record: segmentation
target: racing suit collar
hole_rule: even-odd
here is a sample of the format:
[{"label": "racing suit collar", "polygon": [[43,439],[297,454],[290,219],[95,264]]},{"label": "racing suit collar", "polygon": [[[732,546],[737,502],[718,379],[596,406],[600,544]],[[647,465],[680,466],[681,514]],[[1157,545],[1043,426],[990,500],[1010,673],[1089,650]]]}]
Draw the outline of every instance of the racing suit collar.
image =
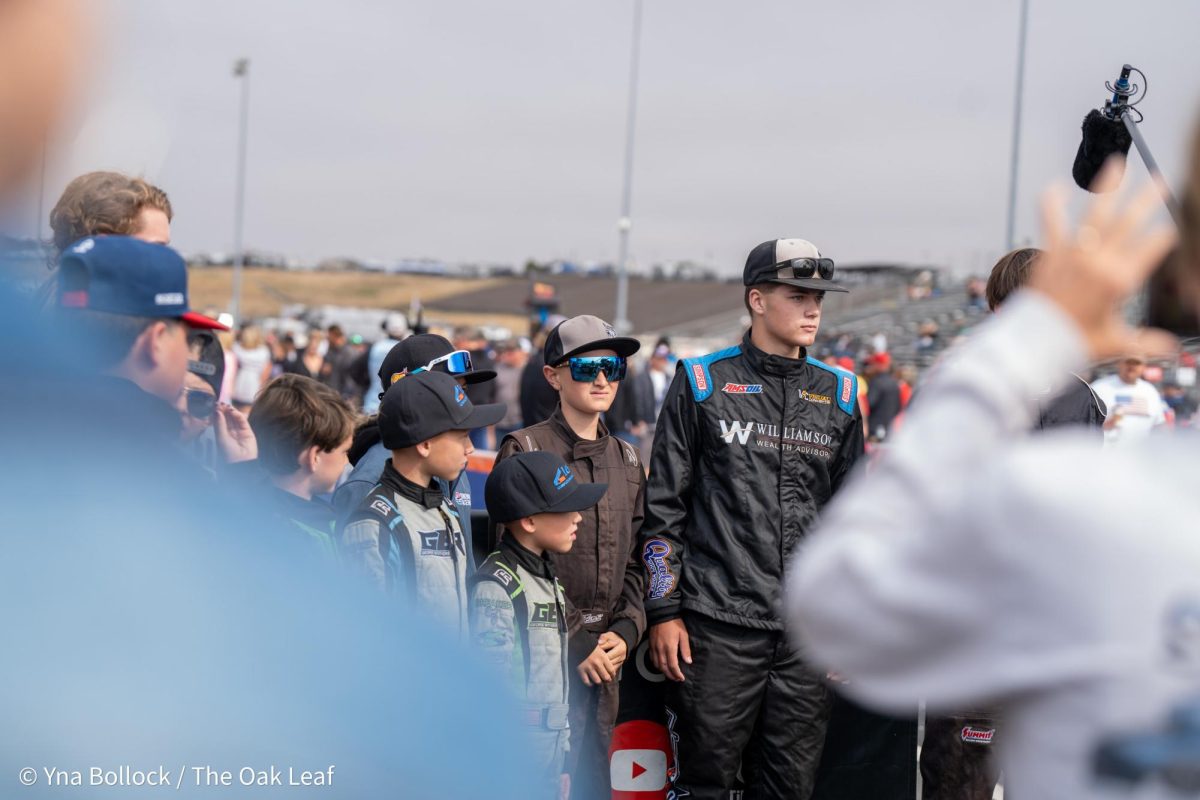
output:
[{"label": "racing suit collar", "polygon": [[408,500],[420,504],[426,508],[431,509],[440,507],[444,499],[444,495],[435,483],[429,486],[422,487],[407,479],[396,470],[389,459],[385,464],[383,472],[380,478],[380,483]]},{"label": "racing suit collar", "polygon": [[608,448],[607,440],[609,432],[602,418],[599,423],[597,439],[591,440],[583,439],[570,427],[562,413],[561,402],[555,409],[549,420],[550,424],[555,432],[572,447],[572,459],[577,459],[596,456],[604,453]]},{"label": "racing suit collar", "polygon": [[751,330],[747,329],[742,341],[742,350],[745,357],[754,370],[764,374],[784,376],[792,374],[803,369],[806,365],[807,352],[806,348],[801,348],[798,359],[793,359],[766,353],[751,343]]},{"label": "racing suit collar", "polygon": [[532,574],[552,580],[555,576],[548,552],[540,556],[527,549],[517,541],[515,536],[506,533],[501,539],[498,546],[505,558],[512,560],[514,566],[520,566]]}]

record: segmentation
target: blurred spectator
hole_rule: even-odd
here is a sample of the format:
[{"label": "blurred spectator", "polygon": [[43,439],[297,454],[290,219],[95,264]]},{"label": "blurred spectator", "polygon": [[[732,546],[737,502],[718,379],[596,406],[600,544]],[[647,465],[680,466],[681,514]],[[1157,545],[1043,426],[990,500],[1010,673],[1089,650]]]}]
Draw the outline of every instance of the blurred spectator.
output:
[{"label": "blurred spectator", "polygon": [[497,424],[495,435],[498,442],[511,432],[523,427],[522,422],[520,399],[520,385],[522,372],[529,359],[529,355],[514,338],[496,344],[495,349],[496,356],[495,371],[496,401],[506,403],[507,411],[505,417]]},{"label": "blurred spectator", "polygon": [[69,183],[49,216],[55,251],[60,254],[72,243],[88,235],[122,235],[160,244],[170,244],[170,223],[174,215],[171,203],[163,190],[141,179],[114,172],[92,172],[77,177]]},{"label": "blurred spectator", "polygon": [[918,339],[916,345],[917,352],[920,354],[933,354],[938,348],[940,329],[937,323],[931,319],[927,319],[921,323],[918,329]]},{"label": "blurred spectator", "polygon": [[225,373],[225,362],[223,348],[212,330],[192,330],[188,336],[189,353],[188,372],[177,405],[183,421],[182,442],[194,452],[201,464],[215,472],[220,463],[233,463],[255,459],[257,455],[257,444],[246,415],[228,405],[219,402],[219,393]]},{"label": "blurred spectator", "polygon": [[356,348],[349,342],[342,328],[335,324],[329,327],[327,333],[327,345],[322,366],[320,379],[357,407],[361,404],[365,383],[361,384],[352,375],[352,365],[358,355]]},{"label": "blurred spectator", "polygon": [[644,462],[648,464],[656,427],[656,423],[666,395],[673,378],[670,348],[668,341],[661,340],[656,345],[650,356],[644,369],[635,375],[631,383],[634,390],[633,394],[637,404],[636,426],[633,431],[637,437],[637,443],[641,450]]},{"label": "blurred spectator", "polygon": [[363,396],[362,408],[365,413],[375,413],[378,409],[381,396],[384,390],[380,384],[378,376],[385,358],[392,348],[411,333],[406,317],[398,312],[391,312],[385,318],[381,326],[386,336],[372,345],[367,352],[364,366],[365,372],[355,369],[360,377],[365,377],[368,383]]},{"label": "blurred spectator", "polygon": [[325,360],[323,348],[324,340],[320,330],[314,329],[309,331],[307,338],[301,338],[298,342],[293,338],[295,348],[283,362],[281,371],[285,374],[295,374],[314,379],[318,379],[321,374]]},{"label": "blurred spectator", "polygon": [[898,366],[894,369],[893,374],[899,387],[901,410],[907,409],[908,405],[911,400],[918,378],[917,369],[911,365],[906,365],[902,366]]},{"label": "blurred spectator", "polygon": [[874,353],[888,353],[888,340],[885,334],[881,332],[876,332],[871,339],[871,348]]},{"label": "blurred spectator", "polygon": [[[468,326],[460,326],[454,330],[454,348],[469,352],[475,369],[495,372],[495,363],[489,351],[488,341],[479,328]],[[484,405],[496,402],[497,385],[493,380],[466,387],[467,395],[474,405]],[[498,444],[494,427],[471,431],[472,444],[478,449],[495,450]]]},{"label": "blurred spectator", "polygon": [[1198,407],[1197,401],[1188,395],[1184,387],[1174,383],[1164,385],[1163,398],[1164,402],[1173,415],[1174,424],[1181,427],[1189,424]]},{"label": "blurred spectator", "polygon": [[[144,180],[113,172],[92,172],[80,176],[71,181],[50,213],[53,251],[56,259],[75,241],[92,235],[120,235],[160,244],[170,244],[170,223],[173,217],[173,210],[165,192]],[[55,281],[52,275],[38,292],[38,303],[43,306],[49,305],[54,295]]]},{"label": "blurred spectator", "polygon": [[1146,364],[1145,360],[1141,355],[1134,354],[1124,357],[1119,364],[1117,373],[1095,381],[1091,387],[1107,407],[1108,415],[1103,425],[1105,444],[1111,446],[1124,446],[1145,438],[1153,429],[1166,423],[1165,406],[1157,389],[1142,377]]},{"label": "blurred spectator", "polygon": [[866,373],[869,386],[867,400],[869,408],[869,419],[868,428],[870,437],[877,441],[885,441],[893,422],[902,409],[900,386],[891,372],[891,356],[886,353],[876,353],[868,358]]},{"label": "blurred spectator", "polygon": [[520,388],[522,424],[527,427],[549,419],[558,405],[558,394],[545,379],[542,369],[545,365],[543,347],[549,332],[567,318],[561,315],[553,314],[548,316],[541,330],[534,339],[533,348],[522,374]]},{"label": "blurred spectator", "polygon": [[264,343],[261,329],[255,325],[246,325],[241,329],[233,346],[233,352],[237,360],[238,367],[232,392],[232,404],[241,411],[247,411],[252,405],[257,394],[270,378],[273,363],[271,350]]}]

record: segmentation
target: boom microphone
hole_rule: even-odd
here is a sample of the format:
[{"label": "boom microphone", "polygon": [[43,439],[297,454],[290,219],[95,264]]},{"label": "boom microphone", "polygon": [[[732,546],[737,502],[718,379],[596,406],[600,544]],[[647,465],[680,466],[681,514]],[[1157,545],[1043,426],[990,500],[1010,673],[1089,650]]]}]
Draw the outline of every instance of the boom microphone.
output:
[{"label": "boom microphone", "polygon": [[[1104,111],[1093,109],[1087,115],[1082,124],[1082,137],[1072,169],[1072,174],[1075,182],[1079,187],[1094,192],[1093,185],[1098,174],[1108,159],[1115,154],[1119,154],[1123,157],[1127,156],[1132,143],[1132,138],[1122,120],[1109,118]],[[1122,159],[1122,175],[1124,162]]]},{"label": "boom microphone", "polygon": [[1105,86],[1113,92],[1112,98],[1106,102],[1103,110],[1091,110],[1083,121],[1081,142],[1073,165],[1072,174],[1077,185],[1085,190],[1094,191],[1093,185],[1096,177],[1107,160],[1115,154],[1121,154],[1122,174],[1125,159],[1132,143],[1132,137],[1123,117],[1133,109],[1128,99],[1137,91],[1137,87],[1130,85],[1129,77],[1134,68],[1125,63],[1116,85],[1107,82]]}]

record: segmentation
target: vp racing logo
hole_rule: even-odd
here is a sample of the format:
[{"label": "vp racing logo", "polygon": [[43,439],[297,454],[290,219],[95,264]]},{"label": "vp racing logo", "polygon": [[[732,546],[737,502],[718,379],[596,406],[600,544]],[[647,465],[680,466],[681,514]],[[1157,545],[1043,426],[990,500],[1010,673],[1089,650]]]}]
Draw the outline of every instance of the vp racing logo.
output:
[{"label": "vp racing logo", "polygon": [[672,552],[671,545],[660,539],[651,539],[646,542],[643,553],[643,560],[649,576],[649,582],[647,592],[647,599],[661,599],[671,594],[676,582],[676,578],[666,563],[666,559]]},{"label": "vp racing logo", "polygon": [[755,428],[755,424],[751,422],[734,422],[730,423],[725,420],[720,420],[721,436],[726,444],[732,444],[735,438],[737,439],[739,444],[746,445]]}]

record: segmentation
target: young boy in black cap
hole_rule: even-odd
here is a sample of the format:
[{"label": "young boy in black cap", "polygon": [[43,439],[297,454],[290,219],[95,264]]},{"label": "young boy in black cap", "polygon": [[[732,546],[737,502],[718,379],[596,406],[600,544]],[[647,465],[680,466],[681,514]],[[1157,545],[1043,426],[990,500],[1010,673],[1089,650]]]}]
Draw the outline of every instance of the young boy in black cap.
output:
[{"label": "young boy in black cap", "polygon": [[345,559],[381,588],[406,598],[415,608],[466,636],[468,557],[462,522],[436,480],[454,481],[463,470],[472,451],[469,430],[495,424],[506,413],[504,404],[473,406],[458,382],[448,374],[426,370],[409,374],[387,388],[379,410],[379,428],[383,446],[392,452],[377,485],[370,491],[340,530],[340,541]]},{"label": "young boy in black cap", "polygon": [[613,328],[596,316],[584,315],[561,322],[549,333],[543,349],[545,379],[559,395],[559,405],[549,420],[519,430],[504,439],[497,458],[498,464],[519,452],[544,451],[559,455],[580,479],[606,483],[610,488],[596,508],[587,510],[579,527],[577,545],[570,554],[551,554],[579,624],[571,639],[572,689],[571,725],[576,737],[567,764],[577,798],[608,797],[609,789],[608,747],[618,708],[617,672],[640,640],[645,627],[643,607],[643,571],[635,555],[641,523],[645,475],[637,448],[610,435],[600,418],[612,406],[620,382],[626,374],[626,362],[641,346],[636,339],[617,336]]},{"label": "young boy in black cap", "polygon": [[566,554],[573,546],[582,511],[595,507],[607,490],[605,483],[582,483],[559,456],[546,452],[519,453],[497,465],[488,478],[484,493],[491,518],[505,527],[497,549],[486,559],[473,580],[471,590],[471,630],[474,643],[513,686],[525,705],[525,720],[536,749],[535,758],[547,784],[545,797],[563,797],[569,792],[569,779],[563,772],[569,735],[568,706],[567,604],[548,554]]},{"label": "young boy in black cap", "polygon": [[[427,370],[449,374],[465,387],[493,380],[496,376],[495,371],[475,369],[470,353],[455,349],[447,339],[435,334],[416,334],[398,343],[386,355],[379,370],[379,378],[384,390],[412,372]],[[331,500],[340,520],[344,520],[357,509],[362,500],[379,481],[385,464],[392,456],[382,442],[377,416],[371,416],[357,428],[348,457],[354,468],[343,483],[337,488]],[[465,533],[469,566],[473,572],[474,564],[470,519],[472,503],[470,483],[465,471],[455,480],[436,479],[458,514]]]}]

